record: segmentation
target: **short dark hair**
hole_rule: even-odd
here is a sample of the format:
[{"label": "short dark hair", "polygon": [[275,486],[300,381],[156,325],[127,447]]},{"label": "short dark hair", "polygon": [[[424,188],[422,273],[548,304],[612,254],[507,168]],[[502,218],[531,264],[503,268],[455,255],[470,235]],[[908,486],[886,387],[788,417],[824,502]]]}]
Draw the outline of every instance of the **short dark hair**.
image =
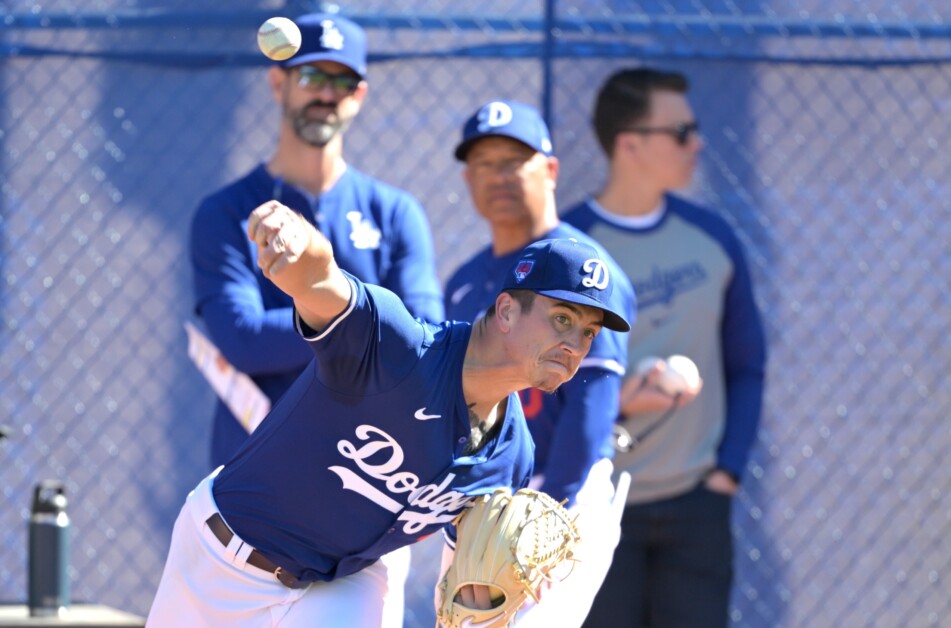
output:
[{"label": "short dark hair", "polygon": [[640,122],[650,115],[650,97],[654,91],[670,91],[683,94],[689,89],[688,79],[682,74],[640,67],[620,70],[609,77],[598,93],[592,121],[597,138],[606,155],[612,157],[616,138],[618,134]]},{"label": "short dark hair", "polygon": [[[536,293],[531,290],[519,289],[506,289],[501,292],[507,293],[516,301],[520,304],[522,311],[527,313],[531,311],[535,299]],[[495,313],[495,303],[486,311],[485,318],[491,318]]]}]

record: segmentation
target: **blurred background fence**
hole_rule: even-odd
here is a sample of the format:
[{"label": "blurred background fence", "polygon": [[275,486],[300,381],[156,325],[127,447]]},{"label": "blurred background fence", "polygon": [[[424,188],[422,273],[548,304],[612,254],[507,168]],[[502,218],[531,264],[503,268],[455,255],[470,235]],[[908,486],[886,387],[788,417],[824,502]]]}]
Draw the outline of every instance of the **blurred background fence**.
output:
[{"label": "blurred background fence", "polygon": [[[330,6],[367,27],[371,47],[370,96],[346,143],[350,163],[421,198],[434,229],[442,279],[489,237],[473,211],[451,152],[464,119],[488,98],[516,98],[539,106],[549,119],[563,170],[557,195],[562,208],[599,189],[604,165],[587,123],[594,93],[608,74],[621,66],[645,63],[686,72],[706,143],[699,176],[687,195],[717,209],[737,228],[748,251],[772,350],[765,416],[733,517],[738,541],[732,620],[738,626],[951,626],[951,385],[951,214],[951,6],[944,0],[562,0],[455,2],[447,0],[355,0]],[[10,434],[0,449],[0,601],[25,599],[26,533],[32,486],[44,477],[65,480],[74,528],[72,598],[146,614],[160,574],[174,519],[185,495],[205,473],[213,396],[187,357],[183,322],[191,318],[191,288],[186,241],[191,216],[200,198],[270,156],[277,120],[253,37],[258,23],[273,15],[294,16],[319,7],[316,3],[287,1],[8,0],[0,3],[0,419]],[[431,626],[432,546],[416,550],[405,626]]]}]

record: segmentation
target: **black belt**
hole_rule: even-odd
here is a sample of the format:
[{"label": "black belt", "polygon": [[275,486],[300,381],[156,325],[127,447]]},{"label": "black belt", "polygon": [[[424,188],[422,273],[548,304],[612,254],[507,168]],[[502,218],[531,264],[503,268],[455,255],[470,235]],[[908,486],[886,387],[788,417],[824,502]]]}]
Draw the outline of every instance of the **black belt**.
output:
[{"label": "black belt", "polygon": [[[246,562],[257,568],[274,574],[278,581],[285,586],[292,589],[300,589],[309,586],[310,582],[302,582],[295,576],[276,564],[254,548],[249,554]],[[217,539],[227,548],[234,535],[232,531],[223,520],[219,513],[215,513],[205,521],[207,525]]]}]

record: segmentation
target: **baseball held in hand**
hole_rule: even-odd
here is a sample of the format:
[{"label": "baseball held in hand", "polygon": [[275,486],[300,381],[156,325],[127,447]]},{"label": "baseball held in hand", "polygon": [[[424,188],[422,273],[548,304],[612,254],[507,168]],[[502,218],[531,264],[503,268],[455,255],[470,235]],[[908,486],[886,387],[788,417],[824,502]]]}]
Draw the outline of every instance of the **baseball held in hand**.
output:
[{"label": "baseball held in hand", "polygon": [[694,390],[699,386],[700,378],[698,370],[694,362],[688,357],[681,355],[672,355],[667,358],[666,363],[667,367],[659,376],[656,382],[656,386],[665,393],[672,396],[688,390]]},{"label": "baseball held in hand", "polygon": [[292,20],[282,17],[274,17],[265,21],[258,29],[257,38],[258,45],[263,54],[270,59],[277,61],[282,61],[292,57],[301,47],[301,33],[298,27]]},{"label": "baseball held in hand", "polygon": [[635,371],[635,374],[639,376],[643,376],[653,369],[656,363],[661,362],[665,362],[663,358],[656,356],[647,356],[638,361]]}]

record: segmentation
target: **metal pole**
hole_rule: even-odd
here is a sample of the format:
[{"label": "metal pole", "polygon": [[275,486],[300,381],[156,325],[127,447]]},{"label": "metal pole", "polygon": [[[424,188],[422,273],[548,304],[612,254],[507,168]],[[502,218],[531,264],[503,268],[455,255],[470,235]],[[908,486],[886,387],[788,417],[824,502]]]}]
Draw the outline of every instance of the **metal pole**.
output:
[{"label": "metal pole", "polygon": [[548,126],[554,143],[554,129],[552,118],[552,98],[553,64],[555,43],[554,38],[556,0],[545,0],[545,16],[544,37],[542,65],[543,73],[542,100],[542,115]]}]

